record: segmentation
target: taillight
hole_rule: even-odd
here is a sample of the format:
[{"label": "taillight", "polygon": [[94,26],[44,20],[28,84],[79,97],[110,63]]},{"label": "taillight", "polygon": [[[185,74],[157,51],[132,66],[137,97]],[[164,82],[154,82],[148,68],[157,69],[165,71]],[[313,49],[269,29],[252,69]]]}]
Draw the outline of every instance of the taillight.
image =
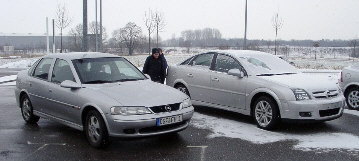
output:
[{"label": "taillight", "polygon": [[343,77],[342,74],[343,75],[341,71],[341,74],[340,82],[343,82]]}]

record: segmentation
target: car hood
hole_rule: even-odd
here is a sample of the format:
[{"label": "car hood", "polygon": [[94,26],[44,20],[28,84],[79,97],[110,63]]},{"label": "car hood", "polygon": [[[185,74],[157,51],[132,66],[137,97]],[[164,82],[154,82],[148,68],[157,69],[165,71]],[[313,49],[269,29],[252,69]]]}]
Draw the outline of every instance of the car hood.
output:
[{"label": "car hood", "polygon": [[333,78],[329,77],[325,75],[313,75],[303,73],[299,73],[295,74],[282,75],[262,76],[257,76],[265,80],[280,84],[286,86],[290,88],[299,88],[304,89],[311,92],[315,91],[330,90],[336,90],[338,89],[337,82],[338,81]]},{"label": "car hood", "polygon": [[86,87],[101,93],[104,95],[114,99],[124,106],[143,106],[150,107],[154,106],[171,104],[175,103],[179,103],[189,97],[181,92],[171,87],[161,84],[153,82],[149,80],[142,80],[140,81],[131,81],[114,83],[102,84],[90,84],[92,85],[87,84]]}]

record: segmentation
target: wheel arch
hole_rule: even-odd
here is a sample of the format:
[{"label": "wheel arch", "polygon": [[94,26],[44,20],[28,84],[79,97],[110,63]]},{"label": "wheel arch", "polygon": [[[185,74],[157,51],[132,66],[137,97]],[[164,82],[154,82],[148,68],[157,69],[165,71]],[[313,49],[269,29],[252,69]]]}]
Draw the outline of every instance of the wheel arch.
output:
[{"label": "wheel arch", "polygon": [[255,101],[262,96],[266,96],[273,99],[274,101],[277,105],[279,111],[279,115],[281,116],[281,112],[280,107],[281,107],[279,99],[277,95],[272,91],[268,89],[259,89],[252,93],[251,96],[249,100],[250,100],[249,102],[250,116],[253,116],[253,110]]},{"label": "wheel arch", "polygon": [[346,88],[345,86],[343,93],[344,91],[344,96],[348,96],[347,95],[349,91],[349,89],[357,87],[359,87],[359,83],[354,82],[356,83],[351,83],[347,85],[346,84]]},{"label": "wheel arch", "polygon": [[102,117],[105,123],[107,131],[108,131],[109,134],[110,132],[110,131],[107,119],[106,118],[105,114],[98,106],[91,104],[89,104],[84,106],[82,111],[81,114],[81,122],[83,127],[83,131],[85,127],[86,116],[89,111],[94,110],[98,111]]}]

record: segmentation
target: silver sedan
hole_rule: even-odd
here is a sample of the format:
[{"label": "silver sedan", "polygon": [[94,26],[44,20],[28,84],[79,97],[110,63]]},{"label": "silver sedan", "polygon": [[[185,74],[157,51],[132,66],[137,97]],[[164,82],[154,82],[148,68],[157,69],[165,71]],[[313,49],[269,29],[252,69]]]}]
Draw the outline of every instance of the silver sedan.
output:
[{"label": "silver sedan", "polygon": [[149,79],[134,66],[124,58],[109,54],[99,53],[69,53],[65,54],[54,54],[48,55],[38,60],[29,70],[20,72],[17,77],[15,93],[18,106],[21,108],[23,118],[28,123],[37,123],[40,117],[47,118],[80,130],[84,131],[90,144],[95,147],[102,147],[107,145],[110,137],[131,137],[148,136],[176,132],[183,130],[187,127],[194,111],[194,109],[188,96],[179,91],[168,86],[153,82]]},{"label": "silver sedan", "polygon": [[340,85],[344,92],[345,98],[346,96],[346,100],[348,107],[348,108],[352,109],[359,110],[359,64],[355,64],[357,65],[350,66],[343,69],[341,73]]},{"label": "silver sedan", "polygon": [[190,96],[193,104],[227,110],[253,116],[259,128],[268,129],[274,128],[281,120],[298,121],[325,121],[335,119],[342,115],[345,103],[343,94],[338,84],[325,79],[322,80],[313,78],[309,75],[301,73],[294,67],[287,62],[271,54],[254,51],[229,50],[227,51],[213,51],[196,55],[175,66],[170,66],[168,70],[167,85],[176,88]]}]

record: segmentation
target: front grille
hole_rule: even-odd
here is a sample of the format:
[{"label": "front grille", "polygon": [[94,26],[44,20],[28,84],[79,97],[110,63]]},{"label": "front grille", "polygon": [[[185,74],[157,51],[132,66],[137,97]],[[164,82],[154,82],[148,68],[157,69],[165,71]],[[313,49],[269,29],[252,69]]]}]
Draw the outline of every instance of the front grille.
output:
[{"label": "front grille", "polygon": [[139,129],[139,133],[145,134],[146,133],[154,133],[158,132],[165,131],[178,128],[182,126],[186,125],[187,121],[182,121],[184,122],[181,122],[173,124],[161,126],[156,126],[150,127]]},{"label": "front grille", "polygon": [[315,98],[320,99],[330,98],[335,97],[339,95],[339,91],[337,90],[328,90],[330,91],[326,90],[328,91],[317,91],[312,93]]},{"label": "front grille", "polygon": [[340,109],[341,108],[336,108],[332,109],[326,110],[321,110],[319,111],[320,117],[323,117],[335,115],[339,113]]},{"label": "front grille", "polygon": [[[151,110],[155,113],[167,112],[179,110],[180,104],[181,103],[178,103],[174,104],[165,105],[150,107]],[[167,105],[167,109],[166,107]],[[171,108],[168,108],[169,107]]]}]

